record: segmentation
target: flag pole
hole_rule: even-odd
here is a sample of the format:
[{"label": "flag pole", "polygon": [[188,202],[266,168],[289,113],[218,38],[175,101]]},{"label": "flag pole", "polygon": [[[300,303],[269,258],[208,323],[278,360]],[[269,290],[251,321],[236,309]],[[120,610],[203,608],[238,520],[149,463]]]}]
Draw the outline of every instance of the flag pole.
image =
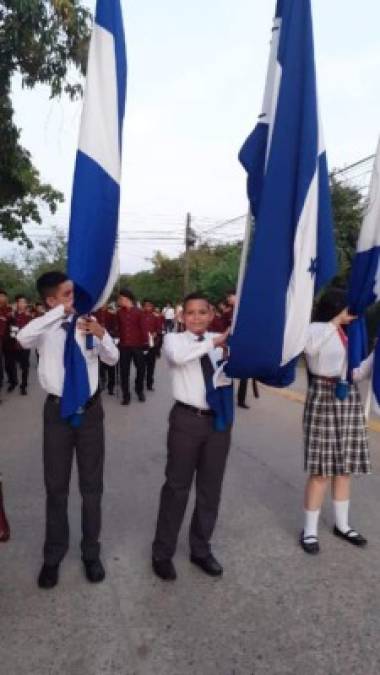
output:
[{"label": "flag pole", "polygon": [[245,274],[248,255],[251,238],[252,228],[252,214],[249,206],[246,218],[245,234],[243,244],[239,272],[236,296],[236,302],[234,308],[231,329],[231,334],[233,334],[236,324],[240,301],[242,290]]}]

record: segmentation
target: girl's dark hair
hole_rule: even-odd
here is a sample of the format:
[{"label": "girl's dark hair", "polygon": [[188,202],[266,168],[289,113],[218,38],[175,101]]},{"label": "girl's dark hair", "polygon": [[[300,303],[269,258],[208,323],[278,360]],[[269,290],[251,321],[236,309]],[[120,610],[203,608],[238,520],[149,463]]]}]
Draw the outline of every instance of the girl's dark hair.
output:
[{"label": "girl's dark hair", "polygon": [[347,292],[340,288],[330,288],[318,301],[313,314],[313,321],[318,322],[329,322],[347,307]]}]

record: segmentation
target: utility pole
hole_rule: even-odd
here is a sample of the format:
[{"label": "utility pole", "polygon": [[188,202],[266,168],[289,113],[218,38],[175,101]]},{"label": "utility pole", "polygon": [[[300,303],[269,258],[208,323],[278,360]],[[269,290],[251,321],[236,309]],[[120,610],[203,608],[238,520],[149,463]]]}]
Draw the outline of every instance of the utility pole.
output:
[{"label": "utility pole", "polygon": [[185,245],[184,268],[184,293],[185,297],[189,292],[190,280],[190,252],[191,248],[195,246],[196,240],[196,235],[194,231],[191,226],[192,218],[190,213],[187,213],[186,221],[185,234]]}]

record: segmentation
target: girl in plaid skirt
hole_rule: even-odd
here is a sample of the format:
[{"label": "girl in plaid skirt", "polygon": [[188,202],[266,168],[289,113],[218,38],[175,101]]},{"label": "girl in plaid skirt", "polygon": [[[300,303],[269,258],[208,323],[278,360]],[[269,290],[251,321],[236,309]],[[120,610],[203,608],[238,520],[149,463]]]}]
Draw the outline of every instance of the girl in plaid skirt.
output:
[{"label": "girl in plaid skirt", "polygon": [[305,491],[305,516],[304,527],[299,542],[306,553],[315,554],[319,552],[318,531],[318,519],[328,483],[331,479],[335,522],[333,533],[353,545],[365,547],[367,540],[349,525],[350,475],[371,472],[368,445],[368,435],[364,412],[356,382],[371,375],[373,364],[373,354],[353,373],[354,384],[346,383],[347,359],[347,338],[343,327],[355,320],[345,308],[346,294],[338,289],[332,289],[319,301],[315,315],[315,321],[310,325],[305,352],[308,369],[309,383],[304,412],[305,468],[309,475]]}]

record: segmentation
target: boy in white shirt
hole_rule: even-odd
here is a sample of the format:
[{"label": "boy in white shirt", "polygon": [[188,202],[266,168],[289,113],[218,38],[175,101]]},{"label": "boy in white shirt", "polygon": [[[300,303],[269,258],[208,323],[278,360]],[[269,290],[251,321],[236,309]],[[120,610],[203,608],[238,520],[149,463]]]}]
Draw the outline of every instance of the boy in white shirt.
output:
[{"label": "boy in white shirt", "polygon": [[153,545],[152,558],[153,570],[161,579],[169,581],[176,579],[176,572],[172,561],[194,476],[196,475],[196,502],[190,529],[191,561],[211,576],[221,576],[224,570],[211,553],[210,541],[217,519],[222,485],[230,443],[231,429],[216,431],[214,427],[214,415],[206,400],[206,386],[223,354],[222,349],[226,343],[228,332],[218,335],[206,332],[214,314],[208,300],[201,293],[193,293],[184,300],[184,313],[185,333],[169,333],[164,339],[164,352],[170,365],[175,403],[169,416],[168,453],[166,469],[166,481],[162,489],[156,533]]},{"label": "boy in white shirt", "polygon": [[[82,558],[87,579],[95,583],[104,580],[105,572],[99,556],[100,552],[101,504],[103,485],[104,447],[104,415],[98,387],[98,357],[109,366],[114,366],[118,361],[119,353],[110,336],[95,319],[78,321],[75,336],[86,363],[90,388],[90,398],[85,407],[80,426],[75,428],[61,416],[61,400],[65,378],[64,363],[64,353],[68,326],[73,319],[74,309],[74,293],[73,284],[64,273],[52,271],[42,275],[37,282],[37,288],[48,310],[45,314],[33,320],[18,333],[18,340],[24,348],[37,348],[39,353],[38,373],[41,386],[47,393],[44,409],[44,428],[43,457],[46,494],[46,532],[44,550],[44,563],[38,579],[38,586],[48,589],[57,585],[59,566],[68,549],[69,539],[69,529],[67,509],[70,480],[74,449],[77,457],[80,490],[82,498]],[[94,336],[93,350],[86,349],[86,334]]]}]

